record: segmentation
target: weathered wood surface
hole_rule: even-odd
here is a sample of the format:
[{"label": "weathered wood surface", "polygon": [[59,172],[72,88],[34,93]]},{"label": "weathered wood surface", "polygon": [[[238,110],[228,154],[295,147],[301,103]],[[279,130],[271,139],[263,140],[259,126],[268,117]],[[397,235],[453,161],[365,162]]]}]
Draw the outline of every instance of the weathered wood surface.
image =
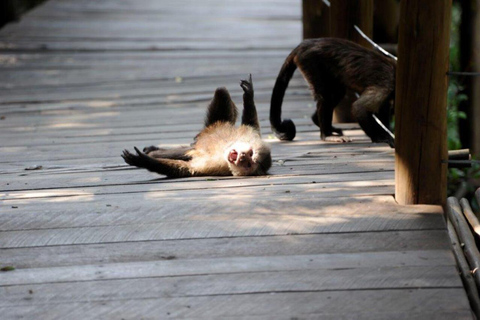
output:
[{"label": "weathered wood surface", "polygon": [[428,2],[429,6],[421,5],[415,1],[406,0],[401,2],[400,9],[398,60],[396,78],[395,109],[396,163],[395,167],[396,179],[396,200],[401,204],[435,204],[446,205],[448,156],[447,141],[447,92],[448,84],[450,27],[452,0],[443,0],[436,3]]},{"label": "weathered wood surface", "polygon": [[[471,314],[450,247],[440,206],[398,206],[394,200],[394,152],[384,144],[372,144],[355,124],[341,124],[354,143],[332,144],[319,141],[319,131],[310,121],[314,106],[304,81],[297,74],[290,84],[283,113],[297,122],[297,140],[282,144],[271,136],[268,120],[269,102],[273,82],[286,55],[301,39],[301,4],[290,0],[204,1],[153,0],[103,1],[51,0],[0,31],[0,267],[14,266],[14,271],[0,272],[0,313],[2,319],[319,319],[471,319]],[[269,176],[252,178],[212,177],[172,180],[125,165],[119,155],[124,148],[156,144],[165,147],[189,144],[202,124],[206,106],[216,86],[226,86],[239,106],[242,93],[237,81],[253,73],[256,101],[264,138],[271,143],[274,163]]]}]

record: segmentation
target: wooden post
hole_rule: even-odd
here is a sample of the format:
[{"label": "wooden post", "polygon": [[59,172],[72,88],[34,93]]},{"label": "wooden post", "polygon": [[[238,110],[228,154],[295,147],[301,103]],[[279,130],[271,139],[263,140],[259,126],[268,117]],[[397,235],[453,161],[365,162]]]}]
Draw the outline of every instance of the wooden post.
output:
[{"label": "wooden post", "polygon": [[[373,33],[373,0],[333,0],[330,9],[331,33],[332,37],[342,38],[350,40],[368,48],[372,48],[371,44],[367,41],[353,28],[356,24],[366,35],[372,39]],[[355,122],[356,120],[351,113],[351,105],[356,99],[355,93],[351,91],[347,91],[347,95],[334,110],[333,122],[340,123]]]},{"label": "wooden post", "polygon": [[[480,158],[480,77],[474,77],[471,79],[472,83],[472,93],[470,99],[471,102],[470,107],[473,119],[472,122],[473,131],[472,136],[472,145],[473,153],[476,157]],[[480,72],[480,30],[479,32],[480,24],[480,14],[479,9],[480,4],[478,1],[475,3],[476,7],[475,9],[474,28],[473,49],[474,55],[472,58],[472,63],[474,67],[474,72]]]},{"label": "wooden post", "polygon": [[447,85],[447,75],[449,60],[449,41],[452,0],[423,1],[409,0],[401,0],[400,12],[398,58],[396,84],[395,132],[396,136],[396,159],[395,163],[396,199],[400,204],[445,204],[446,198],[447,158],[446,107]]},{"label": "wooden post", "polygon": [[[461,0],[462,12],[460,30],[460,57],[461,71],[468,72],[480,72],[480,3],[475,0]],[[460,104],[459,109],[467,114],[467,119],[459,119],[459,131],[462,144],[463,147],[471,148],[472,153],[475,157],[480,158],[480,109],[477,107],[480,106],[480,78],[467,76],[461,80],[465,90],[462,92],[467,95],[468,99]]]},{"label": "wooden post", "polygon": [[371,44],[367,41],[354,29],[354,25],[357,25],[368,37],[372,38],[373,34],[373,0],[336,0],[331,2],[331,32],[333,37],[344,38],[355,42],[368,48],[372,48]]},{"label": "wooden post", "polygon": [[376,43],[385,44],[396,44],[398,41],[398,31],[399,9],[399,4],[398,0],[374,0],[373,36],[374,35],[373,39]]},{"label": "wooden post", "polygon": [[326,37],[330,36],[330,12],[329,8],[323,1],[319,0],[302,0],[303,24],[303,39]]},{"label": "wooden post", "polygon": [[[372,48],[372,45],[361,36],[354,27],[356,24],[371,40],[373,33],[373,0],[336,0],[330,2],[330,28],[332,37],[347,39],[357,43],[368,48]],[[333,116],[333,122],[339,123],[352,122],[356,121],[352,114],[352,103],[357,99],[354,92],[347,90],[347,94],[335,109]]]}]

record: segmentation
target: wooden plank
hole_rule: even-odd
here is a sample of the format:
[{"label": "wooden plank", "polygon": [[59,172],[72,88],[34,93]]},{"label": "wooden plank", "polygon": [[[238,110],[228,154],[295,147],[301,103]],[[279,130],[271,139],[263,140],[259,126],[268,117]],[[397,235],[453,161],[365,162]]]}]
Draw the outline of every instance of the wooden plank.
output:
[{"label": "wooden plank", "polygon": [[[6,163],[0,172],[0,179],[3,182],[9,179],[17,179],[21,177],[29,177],[34,180],[37,176],[48,176],[52,178],[57,178],[64,174],[89,174],[112,171],[124,171],[129,168],[122,164],[114,165],[101,164],[112,160],[112,156],[106,159],[100,159],[95,163],[91,160],[61,160],[51,161],[41,168],[41,170],[25,170],[34,166],[24,165],[30,162]],[[342,164],[346,166],[357,163],[366,164],[366,167],[374,166],[375,162],[382,169],[389,171],[393,166],[394,159],[387,153],[356,153],[350,154],[333,152],[326,155],[314,155],[307,154],[294,157],[289,157],[274,160],[273,167],[287,167],[302,170],[313,170],[317,166],[320,171],[323,166],[333,163],[338,166]]]},{"label": "wooden plank", "polygon": [[0,287],[11,286],[62,283],[74,283],[88,281],[103,281],[110,280],[176,277],[203,275],[219,275],[245,273],[286,272],[302,270],[306,273],[315,272],[319,270],[344,269],[402,268],[409,267],[427,267],[434,265],[439,268],[447,266],[455,266],[455,262],[449,249],[443,250],[416,251],[399,253],[395,251],[387,252],[336,254],[328,254],[260,257],[238,257],[218,259],[170,260],[164,260],[148,262],[136,262],[66,267],[44,268],[17,270],[13,273],[0,273]]},{"label": "wooden plank", "polygon": [[[19,162],[19,155],[27,162],[34,162],[38,165],[51,160],[63,160],[109,158],[114,159],[104,165],[116,165],[123,164],[123,160],[119,156],[123,150],[127,148],[131,150],[133,146],[143,147],[158,143],[158,134],[153,138],[132,137],[132,139],[127,138],[122,141],[113,141],[107,144],[86,143],[85,145],[77,144],[70,148],[65,148],[59,153],[59,146],[51,145],[32,147],[22,146],[4,147],[0,147],[0,151],[3,155],[1,163],[15,162]],[[298,139],[293,142],[283,143],[276,140],[267,140],[274,149],[273,156],[283,160],[295,156],[303,155],[310,151],[315,151],[335,147],[334,143],[316,140],[320,133],[317,131],[311,133],[307,132],[298,134]],[[357,138],[353,137],[354,141],[345,145],[345,148],[356,148],[366,145],[371,148],[385,148],[386,144],[382,144],[374,145],[367,142],[366,137],[363,135]],[[192,141],[192,137],[167,140],[162,141],[160,136],[161,146],[166,148],[177,147],[180,145],[189,145]],[[304,136],[315,136],[315,140],[305,141]]]},{"label": "wooden plank", "polygon": [[[204,198],[215,196],[234,196],[238,199],[243,197],[252,198],[253,194],[260,193],[265,196],[275,194],[288,194],[294,197],[301,197],[305,191],[307,197],[318,194],[318,197],[357,195],[373,194],[392,194],[394,185],[392,180],[393,172],[381,171],[374,173],[368,172],[353,172],[348,174],[328,175],[310,175],[294,177],[271,176],[250,178],[240,177],[235,177],[219,179],[218,177],[206,177],[178,179],[158,178],[158,175],[154,176],[157,180],[135,181],[118,185],[100,186],[84,186],[76,188],[66,188],[54,189],[9,191],[0,193],[1,201],[14,200],[24,201],[28,199],[35,199],[39,202],[45,201],[50,202],[57,198],[56,201],[64,201],[75,200],[74,196],[85,200],[98,196],[102,197],[111,194],[123,194],[148,193],[152,197],[177,197],[200,196],[204,193]],[[286,183],[273,184],[279,182],[282,177]],[[167,180],[169,183],[159,183]],[[364,179],[359,181],[355,179]]]},{"label": "wooden plank", "polygon": [[[57,189],[64,188],[109,186],[136,181],[149,180],[156,177],[146,170],[130,170],[130,168],[122,165],[121,170],[117,169],[113,170],[99,170],[96,172],[67,172],[60,174],[54,171],[49,173],[42,170],[36,174],[29,174],[29,171],[24,170],[20,174],[10,175],[5,174],[0,176],[0,193],[9,191],[32,190]],[[269,171],[271,175],[279,176],[284,175],[290,176],[295,175],[343,174],[354,173],[361,171],[365,173],[372,172],[372,175],[380,171],[393,171],[394,162],[392,161],[385,162],[381,161],[375,162],[351,162],[345,163],[323,164],[295,166],[285,165],[276,165]],[[157,175],[158,179],[163,176]]]},{"label": "wooden plank", "polygon": [[[153,175],[144,171],[135,169],[122,164],[99,167],[86,165],[77,167],[61,166],[50,166],[44,167],[26,166],[19,164],[0,172],[0,191],[9,191],[27,189],[47,189],[63,187],[71,187],[85,186],[85,184],[92,184],[96,185],[113,184],[116,182],[127,182],[151,179]],[[329,160],[322,160],[315,163],[315,159],[309,160],[287,159],[283,160],[275,160],[272,169],[269,171],[271,175],[286,175],[290,176],[294,175],[317,174],[340,174],[362,170],[366,172],[392,171],[393,165],[393,159],[381,160],[376,162],[374,159],[360,160],[356,161],[345,159],[339,160],[335,159],[332,165],[333,170],[329,170]],[[47,184],[44,179],[49,179]],[[26,187],[29,183],[30,187]]]},{"label": "wooden plank", "polygon": [[219,296],[197,297],[137,299],[110,301],[86,301],[70,303],[46,305],[14,306],[0,308],[0,312],[6,319],[23,317],[28,318],[56,319],[61,316],[78,319],[117,319],[121,318],[128,319],[168,317],[182,319],[245,319],[245,315],[254,320],[272,319],[290,320],[295,318],[308,319],[328,319],[349,318],[355,315],[355,319],[404,319],[408,315],[409,319],[445,319],[472,319],[462,288],[446,289],[378,290],[343,291],[333,292],[292,292]]},{"label": "wooden plank", "polygon": [[[269,293],[325,291],[383,289],[389,289],[393,287],[400,287],[404,289],[451,288],[463,288],[454,266],[420,266],[418,267],[394,267],[327,269],[282,271],[274,272],[243,272],[228,274],[205,274],[175,277],[159,277],[130,279],[85,281],[61,283],[34,284],[0,287],[0,307],[27,305],[38,305],[91,301],[110,301],[130,299],[138,299],[224,295],[235,295],[257,293]],[[30,289],[34,294],[29,294]]]},{"label": "wooden plank", "polygon": [[5,231],[0,234],[0,242],[1,248],[5,248],[62,245],[71,244],[88,244],[110,242],[187,239],[281,235],[302,234],[378,231],[393,231],[431,229],[445,229],[445,223],[439,214],[419,215],[396,214],[392,215],[384,211],[382,215],[375,215],[368,218],[354,217],[349,215],[300,218],[296,215],[277,217],[279,216],[265,216],[261,220],[242,217],[229,220],[193,220],[158,222],[146,224],[114,225],[94,227],[63,228],[15,231]]},{"label": "wooden plank", "polygon": [[[61,102],[57,107],[54,102],[50,102],[54,105],[37,104],[32,110],[24,112],[20,111],[9,113],[5,111],[4,128],[16,128],[16,126],[26,126],[23,120],[27,115],[30,120],[30,126],[36,128],[69,128],[69,125],[76,124],[99,125],[103,122],[102,128],[109,127],[124,127],[142,126],[142,120],[144,121],[143,125],[147,126],[167,124],[172,125],[163,119],[148,119],[149,114],[156,111],[169,116],[179,118],[178,124],[201,124],[208,105],[212,98],[213,86],[212,91],[200,98],[195,94],[191,102],[177,102],[168,100],[176,99],[177,95],[161,97],[156,96],[152,97],[127,99],[129,101],[103,100],[94,100],[78,102],[72,101]],[[310,98],[287,107],[288,112],[299,118],[305,118],[310,111]],[[260,121],[264,121],[267,113],[266,102],[257,101]],[[234,101],[238,102],[236,95],[232,92]],[[132,107],[138,108],[137,112],[133,112]],[[237,105],[242,108],[242,103]],[[266,122],[261,124],[265,126]]]},{"label": "wooden plank", "polygon": [[[391,196],[365,197],[349,197],[333,199],[325,198],[300,198],[299,203],[287,206],[293,198],[278,195],[272,200],[267,200],[249,197],[240,197],[234,201],[228,198],[212,200],[199,194],[195,197],[190,198],[180,197],[169,197],[169,201],[159,201],[155,196],[149,197],[133,194],[126,199],[124,195],[113,195],[103,199],[95,198],[88,200],[58,202],[54,207],[48,202],[38,202],[18,204],[9,207],[10,202],[6,202],[5,209],[0,220],[0,230],[5,231],[62,228],[111,226],[118,225],[136,225],[153,223],[196,220],[211,221],[245,219],[260,220],[266,218],[275,218],[296,221],[304,220],[321,222],[323,218],[354,219],[364,217],[370,220],[395,218],[391,220],[415,220],[417,214],[421,213],[435,221],[443,214],[438,206],[399,206],[394,203]],[[89,203],[88,208],[78,207],[82,203]],[[243,212],[248,212],[248,216],[243,216]],[[197,206],[197,210],[192,210],[193,206]]]},{"label": "wooden plank", "polygon": [[75,245],[49,246],[40,247],[0,249],[0,259],[2,265],[13,266],[18,270],[25,268],[44,268],[132,262],[145,262],[178,259],[195,259],[264,256],[284,256],[307,255],[373,252],[403,250],[401,251],[426,250],[444,250],[449,248],[450,243],[445,234],[445,230],[420,230],[414,231],[343,233],[250,237],[197,239],[191,240],[187,239],[181,240],[127,242]]}]

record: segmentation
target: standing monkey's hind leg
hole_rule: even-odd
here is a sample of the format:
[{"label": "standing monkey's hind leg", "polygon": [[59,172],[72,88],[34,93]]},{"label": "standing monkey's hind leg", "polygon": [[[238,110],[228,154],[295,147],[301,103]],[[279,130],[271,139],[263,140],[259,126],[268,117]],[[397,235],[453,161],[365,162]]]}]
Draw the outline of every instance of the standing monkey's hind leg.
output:
[{"label": "standing monkey's hind leg", "polygon": [[377,114],[383,110],[380,109],[390,106],[386,102],[390,92],[377,87],[369,87],[361,94],[358,100],[354,102],[352,112],[363,130],[371,139],[375,143],[379,143],[383,142],[388,143],[393,149],[394,145],[394,138],[373,118],[373,114]]}]

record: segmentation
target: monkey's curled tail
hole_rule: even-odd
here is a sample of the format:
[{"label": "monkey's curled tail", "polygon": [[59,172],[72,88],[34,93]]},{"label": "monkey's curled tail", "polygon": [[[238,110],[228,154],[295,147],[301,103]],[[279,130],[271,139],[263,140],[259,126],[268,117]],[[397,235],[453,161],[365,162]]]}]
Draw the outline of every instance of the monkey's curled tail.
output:
[{"label": "monkey's curled tail", "polygon": [[271,129],[280,140],[293,140],[296,134],[296,129],[293,121],[289,119],[284,119],[282,122],[281,115],[281,111],[283,99],[290,80],[292,78],[293,74],[297,67],[294,60],[296,53],[294,49],[286,59],[280,71],[273,89],[271,100],[270,117]]}]

